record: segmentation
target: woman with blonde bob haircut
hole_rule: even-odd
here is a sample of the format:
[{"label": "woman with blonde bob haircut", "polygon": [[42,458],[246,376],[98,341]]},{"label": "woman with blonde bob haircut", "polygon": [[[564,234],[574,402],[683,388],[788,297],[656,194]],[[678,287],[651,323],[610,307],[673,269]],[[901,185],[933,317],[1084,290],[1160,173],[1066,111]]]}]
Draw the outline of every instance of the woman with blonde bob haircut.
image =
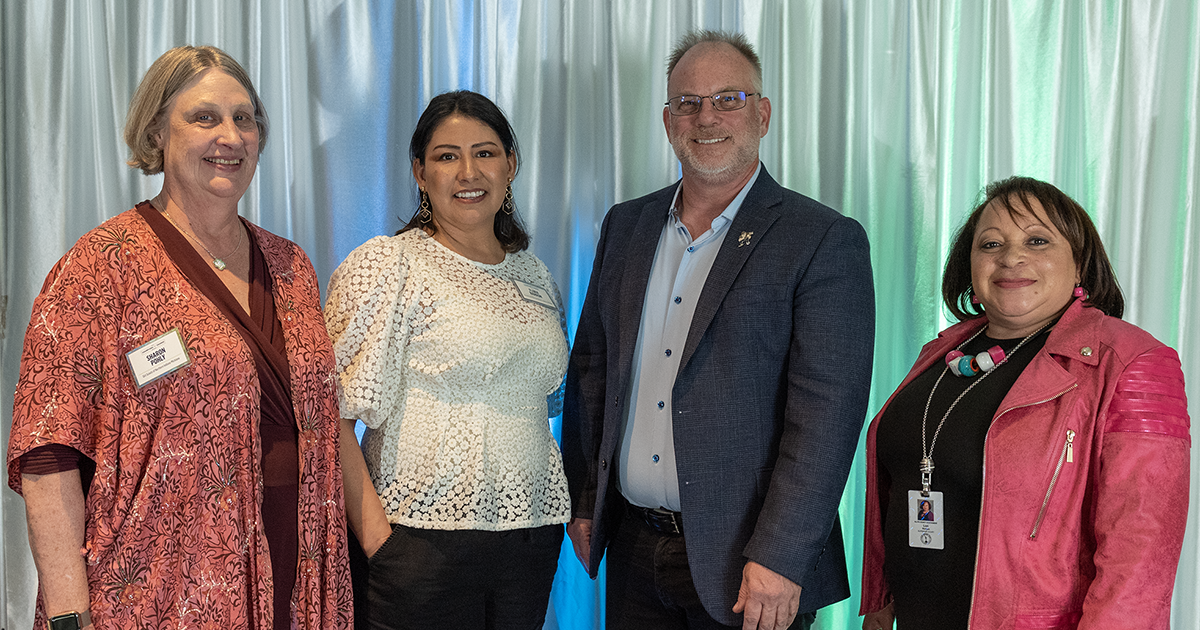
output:
[{"label": "woman with blonde bob haircut", "polygon": [[267,134],[266,112],[244,68],[218,48],[185,46],[167,51],[151,66],[133,97],[125,132],[133,166],[148,174],[163,173],[162,192],[85,234],[51,271],[35,303],[24,345],[7,457],[10,486],[25,498],[30,544],[40,580],[35,627],[56,630],[181,627],[262,630],[350,628],[353,614],[347,557],[342,480],[338,460],[339,421],[332,349],[324,327],[317,279],[301,248],[238,217],[238,202],[251,183]]},{"label": "woman with blonde bob haircut", "polygon": [[248,75],[238,62],[220,49],[210,46],[172,48],[159,58],[135,91],[131,101],[124,132],[124,139],[132,152],[127,164],[132,167],[139,168],[147,175],[159,174],[163,169],[163,151],[155,139],[167,122],[167,109],[172,98],[197,75],[210,68],[218,68],[238,82],[247,92],[254,107],[254,118],[258,131],[258,155],[264,152],[268,136],[269,123],[264,106]]}]

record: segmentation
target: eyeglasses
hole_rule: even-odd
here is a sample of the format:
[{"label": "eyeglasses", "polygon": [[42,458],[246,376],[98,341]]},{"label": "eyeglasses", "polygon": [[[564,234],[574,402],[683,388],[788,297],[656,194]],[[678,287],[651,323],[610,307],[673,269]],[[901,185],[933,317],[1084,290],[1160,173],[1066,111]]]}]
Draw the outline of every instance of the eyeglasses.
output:
[{"label": "eyeglasses", "polygon": [[709,96],[685,95],[674,97],[665,103],[672,115],[681,116],[693,115],[699,112],[705,99],[710,99],[715,109],[719,111],[735,111],[745,107],[749,96],[760,96],[760,93],[747,93],[743,91],[722,91]]}]

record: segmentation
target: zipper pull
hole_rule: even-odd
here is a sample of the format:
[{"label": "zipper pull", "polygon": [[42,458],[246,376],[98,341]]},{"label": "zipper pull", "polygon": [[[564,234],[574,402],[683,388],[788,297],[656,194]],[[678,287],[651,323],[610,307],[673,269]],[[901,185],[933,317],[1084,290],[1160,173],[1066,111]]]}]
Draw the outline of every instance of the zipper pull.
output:
[{"label": "zipper pull", "polygon": [[1076,434],[1074,430],[1069,429],[1067,430],[1066,445],[1066,463],[1073,463],[1073,441]]}]

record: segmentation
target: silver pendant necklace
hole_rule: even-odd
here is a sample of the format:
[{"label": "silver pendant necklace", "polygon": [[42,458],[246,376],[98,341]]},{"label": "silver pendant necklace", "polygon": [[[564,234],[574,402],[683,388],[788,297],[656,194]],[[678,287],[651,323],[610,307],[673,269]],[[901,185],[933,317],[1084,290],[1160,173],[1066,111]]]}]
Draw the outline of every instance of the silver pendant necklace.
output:
[{"label": "silver pendant necklace", "polygon": [[[223,259],[235,253],[240,247],[245,229],[239,223],[238,239],[233,249],[228,253],[222,256],[217,256],[197,237],[190,234],[174,221],[166,210],[159,210],[177,230],[190,240],[200,245],[212,260],[212,264],[217,270],[222,271],[227,268],[227,264]],[[157,209],[157,205],[152,201],[152,205]]]}]

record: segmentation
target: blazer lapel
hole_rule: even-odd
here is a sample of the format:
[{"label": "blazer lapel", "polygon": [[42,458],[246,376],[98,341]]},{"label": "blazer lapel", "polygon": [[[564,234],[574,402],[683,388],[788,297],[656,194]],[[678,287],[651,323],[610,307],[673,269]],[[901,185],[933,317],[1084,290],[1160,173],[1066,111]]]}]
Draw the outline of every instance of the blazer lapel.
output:
[{"label": "blazer lapel", "polygon": [[626,249],[626,260],[620,277],[619,334],[619,374],[629,374],[641,320],[647,286],[658,244],[665,224],[671,197],[674,193],[675,187],[667,188],[664,195],[658,195],[644,205]]},{"label": "blazer lapel", "polygon": [[692,320],[680,364],[681,373],[694,353],[732,284],[740,272],[744,264],[772,224],[779,218],[782,190],[763,167],[754,186],[748,194],[729,227],[703,287]]}]

